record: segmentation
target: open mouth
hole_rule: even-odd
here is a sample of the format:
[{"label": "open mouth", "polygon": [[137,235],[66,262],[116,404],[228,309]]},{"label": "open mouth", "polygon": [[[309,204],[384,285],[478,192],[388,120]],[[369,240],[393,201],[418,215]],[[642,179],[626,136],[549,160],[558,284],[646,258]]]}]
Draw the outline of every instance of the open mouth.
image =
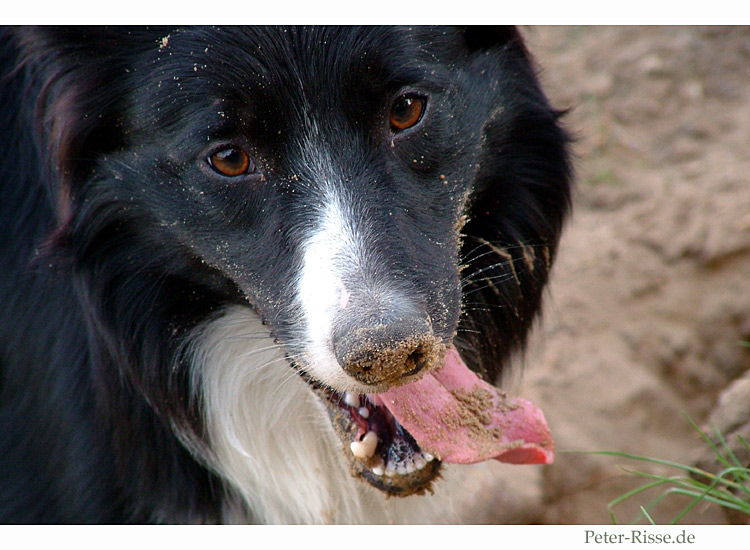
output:
[{"label": "open mouth", "polygon": [[402,496],[425,493],[439,474],[442,462],[469,464],[491,459],[517,464],[549,464],[553,461],[554,447],[548,427],[541,410],[527,400],[509,396],[481,379],[466,366],[455,348],[447,349],[442,363],[415,380],[381,393],[361,395],[337,392],[327,387],[312,383],[313,388],[326,406],[334,428],[344,448],[352,473],[388,494]]},{"label": "open mouth", "polygon": [[316,392],[325,402],[333,427],[342,442],[353,476],[360,477],[375,487],[389,494],[403,496],[424,492],[438,475],[441,462],[433,455],[421,449],[416,441],[383,404],[377,394],[360,395],[347,393],[343,395],[326,388],[317,388]]}]

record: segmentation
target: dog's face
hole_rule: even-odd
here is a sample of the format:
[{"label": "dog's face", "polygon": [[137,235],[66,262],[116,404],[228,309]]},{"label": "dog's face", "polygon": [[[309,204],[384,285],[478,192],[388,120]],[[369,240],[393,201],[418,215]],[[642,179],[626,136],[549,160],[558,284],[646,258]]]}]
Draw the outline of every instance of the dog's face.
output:
[{"label": "dog's face", "polygon": [[[383,29],[320,29],[307,31],[275,29],[172,33],[144,61],[146,74],[133,103],[131,140],[144,146],[129,149],[112,158],[110,177],[120,177],[134,198],[187,249],[235,284],[242,296],[261,312],[276,337],[286,345],[296,365],[314,380],[340,391],[368,393],[399,383],[403,376],[424,366],[455,335],[461,304],[458,262],[460,220],[479,165],[483,128],[493,105],[491,89],[470,93],[471,77],[455,67],[467,55],[456,42],[447,52],[424,50],[425,39]],[[137,172],[136,178],[120,171],[121,164]]]},{"label": "dog's face", "polygon": [[[379,432],[377,451],[365,449],[366,460],[352,460],[354,472],[387,492],[407,494],[421,490],[437,473],[437,461],[426,464],[410,434],[394,434],[394,419],[370,396],[414,381],[443,366],[448,351],[458,347],[470,368],[494,382],[509,351],[521,345],[539,304],[568,204],[568,168],[564,136],[537,85],[523,46],[514,31],[440,28],[315,28],[307,29],[187,29],[167,31],[92,31],[87,37],[53,31],[54,40],[65,43],[71,71],[86,75],[66,90],[53,88],[46,107],[63,177],[59,193],[62,232],[75,249],[83,279],[90,281],[105,255],[118,255],[122,277],[107,292],[126,284],[127,273],[142,270],[158,281],[179,281],[182,291],[164,315],[175,333],[225,304],[245,304],[257,310],[297,371],[325,403],[348,454],[350,441],[371,431]],[[383,476],[388,457],[419,463],[403,476]],[[101,311],[105,326],[119,314],[111,302]],[[194,303],[194,315],[174,313],[186,303]],[[162,391],[168,384],[143,384],[146,392]]]}]

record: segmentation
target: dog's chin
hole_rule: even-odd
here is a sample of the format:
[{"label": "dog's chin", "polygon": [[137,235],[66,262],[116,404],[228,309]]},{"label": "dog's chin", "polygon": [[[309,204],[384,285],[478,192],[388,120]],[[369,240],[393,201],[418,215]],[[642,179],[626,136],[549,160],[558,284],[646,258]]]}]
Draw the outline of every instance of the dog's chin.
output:
[{"label": "dog's chin", "polygon": [[431,491],[431,483],[439,477],[442,462],[428,453],[422,451],[412,436],[406,431],[386,408],[375,404],[366,395],[358,396],[336,392],[319,384],[311,383],[311,387],[325,406],[334,430],[342,444],[342,448],[352,475],[363,480],[388,495],[407,496]]}]

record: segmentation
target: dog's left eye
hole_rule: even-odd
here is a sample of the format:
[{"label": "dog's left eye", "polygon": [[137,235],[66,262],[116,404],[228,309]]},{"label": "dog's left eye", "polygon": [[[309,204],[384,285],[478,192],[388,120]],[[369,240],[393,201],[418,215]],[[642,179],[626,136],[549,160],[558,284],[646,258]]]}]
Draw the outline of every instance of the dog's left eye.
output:
[{"label": "dog's left eye", "polygon": [[414,126],[420,121],[424,113],[426,102],[426,98],[416,95],[404,95],[397,99],[392,106],[390,114],[390,124],[393,131],[401,131]]},{"label": "dog's left eye", "polygon": [[235,177],[253,173],[255,170],[255,166],[249,156],[244,150],[234,147],[227,147],[212,154],[208,159],[210,166],[218,173],[224,176],[231,177]]}]

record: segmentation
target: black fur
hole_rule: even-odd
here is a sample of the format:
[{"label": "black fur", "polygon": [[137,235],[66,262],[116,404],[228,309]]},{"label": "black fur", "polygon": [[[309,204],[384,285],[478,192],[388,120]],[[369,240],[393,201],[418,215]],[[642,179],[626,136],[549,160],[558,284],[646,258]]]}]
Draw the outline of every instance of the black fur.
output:
[{"label": "black fur", "polygon": [[[566,137],[538,85],[528,53],[514,28],[260,28],[109,29],[75,28],[7,29],[0,36],[0,228],[0,520],[4,522],[151,522],[219,521],[227,489],[222,481],[195,461],[174,435],[175,425],[203,436],[200,398],[191,392],[184,339],[189,330],[228,304],[250,304],[260,312],[275,337],[295,351],[294,304],[289,303],[307,204],[316,199],[317,173],[302,140],[315,122],[318,141],[366,212],[377,212],[379,256],[428,303],[437,334],[454,340],[470,367],[495,380],[509,354],[520,347],[537,313],[569,204],[570,176]],[[409,87],[431,95],[425,127],[401,136],[393,148],[388,137],[388,109],[395,93]],[[226,142],[246,147],[260,171],[236,182],[220,179],[202,159]],[[455,241],[455,219],[466,213],[459,253],[444,244]]]}]

